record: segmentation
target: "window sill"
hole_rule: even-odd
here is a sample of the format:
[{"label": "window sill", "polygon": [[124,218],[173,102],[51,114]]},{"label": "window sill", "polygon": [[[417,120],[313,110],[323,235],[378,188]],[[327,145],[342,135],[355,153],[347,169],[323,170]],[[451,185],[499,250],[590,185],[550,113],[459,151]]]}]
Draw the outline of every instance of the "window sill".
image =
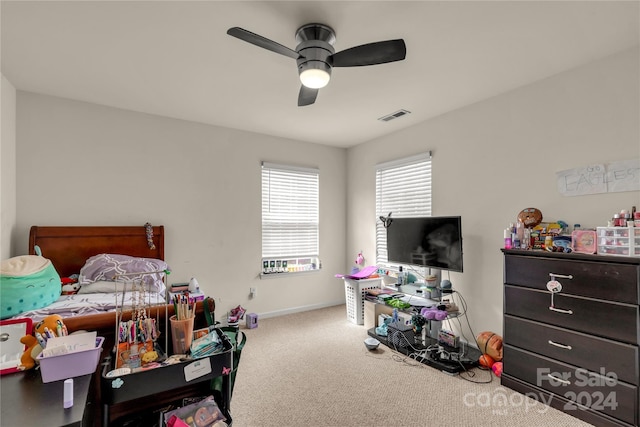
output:
[{"label": "window sill", "polygon": [[260,273],[259,276],[260,280],[267,279],[280,278],[287,277],[291,277],[300,275],[311,274],[316,273],[320,271],[320,269],[314,269],[316,270],[311,270],[291,272],[268,273]]}]

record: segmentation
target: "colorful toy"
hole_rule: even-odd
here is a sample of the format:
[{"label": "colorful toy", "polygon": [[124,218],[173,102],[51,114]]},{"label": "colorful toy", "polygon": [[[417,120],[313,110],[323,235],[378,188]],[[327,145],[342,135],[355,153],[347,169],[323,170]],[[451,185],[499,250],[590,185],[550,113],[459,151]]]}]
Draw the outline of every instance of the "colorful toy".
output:
[{"label": "colorful toy", "polygon": [[61,296],[61,284],[60,277],[50,260],[36,255],[24,255],[0,261],[0,283],[2,287],[2,298],[0,298],[0,318],[5,319],[14,317],[26,311],[36,310],[51,304]]},{"label": "colorful toy", "polygon": [[68,278],[61,278],[62,288],[62,295],[70,295],[77,294],[80,288],[80,285],[76,282],[78,281]]},{"label": "colorful toy", "polygon": [[159,357],[158,353],[154,350],[150,351],[145,351],[142,355],[142,364],[145,365],[152,362],[156,361]]},{"label": "colorful toy", "polygon": [[27,346],[27,348],[21,357],[21,363],[18,368],[21,370],[28,370],[33,368],[36,364],[37,357],[46,345],[46,340],[51,337],[66,335],[67,331],[66,327],[61,316],[56,314],[45,317],[42,321],[38,322],[33,329],[33,335],[25,335],[19,341]]},{"label": "colorful toy", "polygon": [[446,310],[440,310],[435,308],[423,307],[421,310],[421,314],[425,319],[430,320],[443,320],[447,318],[448,314]]},{"label": "colorful toy", "polygon": [[[60,315],[54,314],[46,317],[41,321],[35,324],[34,329],[34,334],[39,333],[44,336],[47,335],[47,330],[55,336],[63,335],[64,333],[62,329],[64,326],[63,319]],[[60,326],[60,331],[58,330],[58,326]]]},{"label": "colorful toy", "polygon": [[501,377],[501,376],[503,369],[503,362],[495,362],[492,366],[491,368],[494,373],[497,377]]},{"label": "colorful toy", "polygon": [[31,369],[35,367],[36,363],[36,358],[38,354],[42,351],[42,348],[35,337],[31,335],[26,335],[19,339],[27,348],[22,355],[20,360],[20,364],[18,365],[18,369],[22,371]]}]

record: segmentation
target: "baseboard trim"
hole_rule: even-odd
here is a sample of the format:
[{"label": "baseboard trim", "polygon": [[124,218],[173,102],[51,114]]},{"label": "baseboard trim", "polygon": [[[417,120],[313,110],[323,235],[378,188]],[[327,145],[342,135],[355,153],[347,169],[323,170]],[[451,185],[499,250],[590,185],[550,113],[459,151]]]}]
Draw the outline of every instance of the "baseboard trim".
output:
[{"label": "baseboard trim", "polygon": [[319,304],[295,307],[270,312],[262,313],[258,313],[259,319],[263,319],[268,318],[277,317],[285,315],[290,314],[308,311],[324,308],[340,305],[345,305],[344,299],[343,301],[330,302]]}]

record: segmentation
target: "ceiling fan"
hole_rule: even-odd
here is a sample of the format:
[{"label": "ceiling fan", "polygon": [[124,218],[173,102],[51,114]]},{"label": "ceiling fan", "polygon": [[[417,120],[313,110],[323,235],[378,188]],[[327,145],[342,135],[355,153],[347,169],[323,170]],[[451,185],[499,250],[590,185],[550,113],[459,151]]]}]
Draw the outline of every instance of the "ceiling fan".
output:
[{"label": "ceiling fan", "polygon": [[336,53],[333,45],[336,39],[334,30],[326,25],[314,23],[302,26],[296,32],[295,37],[298,44],[295,50],[289,48],[257,34],[238,27],[233,27],[228,30],[227,34],[263,48],[296,60],[299,74],[302,85],[298,97],[298,106],[305,106],[313,104],[316,100],[319,89],[327,85],[330,79],[332,67],[349,67],[373,65],[404,60],[406,56],[406,47],[403,39],[399,39],[376,42],[357,46]]}]

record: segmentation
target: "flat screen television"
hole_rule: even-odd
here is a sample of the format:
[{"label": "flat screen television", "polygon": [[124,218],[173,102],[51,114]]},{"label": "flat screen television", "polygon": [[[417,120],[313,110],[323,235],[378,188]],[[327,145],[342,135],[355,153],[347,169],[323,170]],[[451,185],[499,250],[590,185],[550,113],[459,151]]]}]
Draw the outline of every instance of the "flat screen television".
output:
[{"label": "flat screen television", "polygon": [[463,271],[462,239],[461,216],[451,216],[449,217],[429,217],[393,218],[387,229],[387,245],[388,261],[392,263],[406,264],[459,272]]}]

